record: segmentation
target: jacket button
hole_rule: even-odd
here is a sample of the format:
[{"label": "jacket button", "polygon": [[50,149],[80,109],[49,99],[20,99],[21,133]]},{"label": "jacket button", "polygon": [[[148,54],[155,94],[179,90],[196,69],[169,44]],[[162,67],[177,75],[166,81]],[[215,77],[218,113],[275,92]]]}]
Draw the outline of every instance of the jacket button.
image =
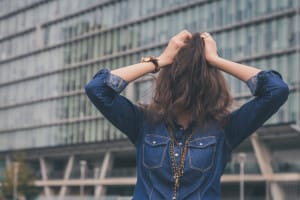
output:
[{"label": "jacket button", "polygon": [[198,144],[201,146],[204,144],[201,142]]},{"label": "jacket button", "polygon": [[173,154],[177,157],[180,155],[177,153]]},{"label": "jacket button", "polygon": [[156,141],[153,141],[152,144],[156,144]]}]

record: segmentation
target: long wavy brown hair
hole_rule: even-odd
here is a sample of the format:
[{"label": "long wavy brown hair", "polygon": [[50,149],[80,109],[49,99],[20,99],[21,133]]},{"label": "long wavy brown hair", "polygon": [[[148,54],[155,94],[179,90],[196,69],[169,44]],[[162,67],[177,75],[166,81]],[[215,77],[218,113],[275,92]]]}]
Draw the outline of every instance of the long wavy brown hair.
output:
[{"label": "long wavy brown hair", "polygon": [[179,51],[172,65],[162,68],[155,81],[155,88],[153,98],[151,103],[147,105],[140,105],[145,112],[146,119],[151,123],[157,123],[162,120],[174,127],[174,118],[182,112],[186,112],[190,114],[193,121],[199,127],[207,128],[207,125],[211,122],[219,122],[216,124],[224,124],[224,122],[231,106],[232,106],[233,100],[224,77],[221,71],[207,63],[204,54],[204,46],[205,44],[199,33],[194,33],[191,39],[186,41],[187,45]]}]

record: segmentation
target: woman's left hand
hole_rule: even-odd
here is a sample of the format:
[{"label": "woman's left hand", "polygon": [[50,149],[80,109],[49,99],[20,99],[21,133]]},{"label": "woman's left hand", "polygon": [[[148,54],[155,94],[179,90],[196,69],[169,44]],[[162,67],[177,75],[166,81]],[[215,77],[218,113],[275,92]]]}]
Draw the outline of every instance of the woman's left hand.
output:
[{"label": "woman's left hand", "polygon": [[211,65],[215,59],[219,57],[217,53],[217,45],[215,41],[211,35],[207,32],[204,32],[200,34],[200,37],[204,40],[205,46],[205,57],[208,63],[209,62]]}]

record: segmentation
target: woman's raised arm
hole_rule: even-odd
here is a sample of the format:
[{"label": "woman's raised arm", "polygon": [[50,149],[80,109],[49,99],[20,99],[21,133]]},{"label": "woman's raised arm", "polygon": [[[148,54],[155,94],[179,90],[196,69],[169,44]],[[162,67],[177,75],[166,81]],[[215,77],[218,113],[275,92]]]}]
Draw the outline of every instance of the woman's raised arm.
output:
[{"label": "woman's raised arm", "polygon": [[[183,47],[185,44],[185,40],[192,37],[191,33],[185,30],[184,30],[179,33],[170,39],[168,45],[164,51],[158,58],[158,64],[159,68],[165,67],[166,66],[172,64],[173,61],[176,55],[182,46]],[[120,77],[124,80],[128,82],[134,81],[136,79],[144,75],[153,71],[154,71],[155,67],[154,63],[148,62],[150,63],[140,63],[124,67],[117,69],[111,71],[111,73]]]},{"label": "woman's raised arm", "polygon": [[209,33],[205,32],[201,34],[201,36],[205,43],[205,56],[207,60],[212,66],[216,67],[221,70],[232,75],[241,80],[245,82],[248,80],[252,77],[258,74],[261,70],[254,67],[249,66],[241,64],[231,61],[225,59],[218,56],[217,51],[217,46],[215,41],[211,36]]},{"label": "woman's raised arm", "polygon": [[229,145],[232,150],[236,147],[246,138],[265,123],[273,114],[277,112],[280,107],[284,104],[288,97],[289,93],[288,85],[284,82],[281,75],[277,72],[273,70],[266,71],[245,65],[236,63],[219,57],[217,54],[216,44],[212,37],[207,33],[202,33],[201,36],[204,40],[205,44],[205,56],[208,62],[213,66],[221,70],[230,74],[243,81],[248,85],[251,92],[256,97],[244,104],[239,108],[231,113],[228,117],[228,123],[223,128]]}]

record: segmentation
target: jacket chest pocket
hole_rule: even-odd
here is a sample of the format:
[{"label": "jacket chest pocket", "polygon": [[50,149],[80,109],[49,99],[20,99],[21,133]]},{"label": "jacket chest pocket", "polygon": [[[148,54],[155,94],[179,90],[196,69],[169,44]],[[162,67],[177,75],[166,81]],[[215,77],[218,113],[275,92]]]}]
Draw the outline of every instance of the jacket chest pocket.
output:
[{"label": "jacket chest pocket", "polygon": [[143,147],[143,163],[144,167],[151,169],[155,168],[159,168],[162,167],[163,163],[164,160],[166,155],[168,142],[169,142],[169,138],[159,135],[150,135],[150,134],[145,136]]},{"label": "jacket chest pocket", "polygon": [[213,162],[215,158],[216,146],[216,137],[214,136],[207,136],[209,137],[197,138],[195,139],[190,142],[188,146],[188,156],[190,168],[203,172],[208,170],[213,166]]}]

